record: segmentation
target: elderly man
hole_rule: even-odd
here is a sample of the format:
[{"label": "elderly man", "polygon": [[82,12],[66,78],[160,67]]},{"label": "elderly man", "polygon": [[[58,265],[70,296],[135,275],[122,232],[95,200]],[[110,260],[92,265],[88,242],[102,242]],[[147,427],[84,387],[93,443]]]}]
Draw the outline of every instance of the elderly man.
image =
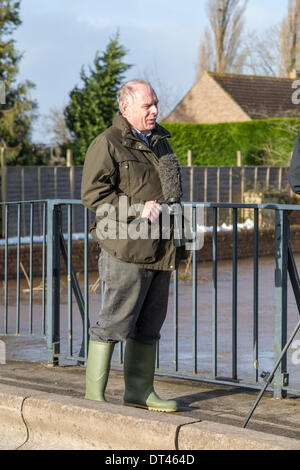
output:
[{"label": "elderly man", "polygon": [[[100,135],[91,143],[85,159],[82,182],[82,200],[84,205],[96,213],[96,220],[91,232],[100,245],[99,272],[105,284],[104,295],[104,306],[100,313],[99,320],[90,330],[90,338],[86,378],[86,399],[105,401],[104,393],[106,388],[114,346],[119,341],[126,341],[124,360],[124,373],[125,385],[124,404],[159,411],[171,412],[179,409],[175,400],[161,400],[155,392],[153,386],[155,366],[156,346],[167,310],[170,274],[177,267],[180,256],[173,243],[173,239],[151,238],[150,231],[151,223],[161,223],[161,206],[156,201],[164,201],[158,170],[160,157],[173,152],[168,141],[169,133],[156,123],[158,112],[158,99],[150,84],[141,80],[133,80],[124,84],[118,94],[119,111],[115,117],[112,126]],[[124,231],[132,222],[132,217],[126,214],[131,205],[138,203],[143,205],[142,216],[146,223],[149,236],[138,239],[124,236]],[[107,236],[101,224],[104,216],[98,212],[104,205],[108,209],[108,217],[116,219],[115,227],[116,232]],[[126,210],[120,208],[121,198],[126,200]]]}]

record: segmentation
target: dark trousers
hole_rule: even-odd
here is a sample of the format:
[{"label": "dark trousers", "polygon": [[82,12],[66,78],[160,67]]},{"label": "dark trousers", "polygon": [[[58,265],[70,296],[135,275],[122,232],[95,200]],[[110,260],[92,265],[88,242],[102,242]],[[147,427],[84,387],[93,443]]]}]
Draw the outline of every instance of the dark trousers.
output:
[{"label": "dark trousers", "polygon": [[90,328],[90,337],[92,341],[111,342],[125,341],[129,337],[141,342],[151,344],[157,341],[160,337],[160,331],[166,316],[168,303],[170,276],[170,272],[139,268],[137,265],[121,261],[102,250],[99,259],[99,271],[101,278],[105,283],[103,307],[99,315],[99,320],[96,325]]}]

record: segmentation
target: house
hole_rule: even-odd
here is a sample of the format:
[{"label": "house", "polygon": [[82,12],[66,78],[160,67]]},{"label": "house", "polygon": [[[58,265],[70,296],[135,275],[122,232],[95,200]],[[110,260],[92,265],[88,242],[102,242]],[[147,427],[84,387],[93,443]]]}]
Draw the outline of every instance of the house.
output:
[{"label": "house", "polygon": [[300,96],[300,81],[296,82],[299,74],[295,72],[288,78],[282,78],[221,73],[216,73],[205,71],[200,78],[174,109],[163,121],[168,122],[212,123],[245,121],[281,117],[300,117]]}]

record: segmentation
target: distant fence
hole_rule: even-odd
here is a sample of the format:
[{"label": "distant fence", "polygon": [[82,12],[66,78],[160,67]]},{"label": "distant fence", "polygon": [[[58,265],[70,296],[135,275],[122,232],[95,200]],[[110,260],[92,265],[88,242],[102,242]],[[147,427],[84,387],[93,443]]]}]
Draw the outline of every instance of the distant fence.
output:
[{"label": "distant fence", "polygon": [[[264,167],[260,166],[246,167],[216,167],[192,166],[182,168],[183,201],[206,202],[219,202],[238,203],[243,202],[243,193],[249,189],[273,187],[279,189],[285,189],[288,184],[288,167]],[[1,183],[1,202],[55,199],[81,199],[81,190],[82,166],[61,167],[39,166],[16,167],[9,166],[2,168]],[[73,216],[73,232],[82,232],[83,220],[83,212],[75,208]],[[29,215],[22,207],[22,236],[29,235]],[[37,212],[34,218],[34,234],[38,235],[42,233],[42,218],[41,213]],[[228,220],[228,210],[224,209],[219,215],[219,222],[221,223]],[[211,225],[211,219],[204,222]],[[2,220],[4,214],[0,214]],[[13,212],[10,217],[14,217]]]},{"label": "distant fence", "polygon": [[[1,186],[2,202],[56,199],[81,199],[81,190],[82,166],[62,167],[39,166],[17,167],[8,166],[2,169]],[[34,223],[33,227],[34,235],[41,235],[43,232],[43,218],[41,210],[41,206],[34,205],[33,211]],[[21,236],[29,236],[30,226],[30,215],[28,206],[22,205],[20,217],[22,218],[21,231]],[[83,232],[83,213],[75,207],[73,218],[73,232]],[[16,232],[15,228],[17,223],[17,206],[11,208],[9,216],[10,220],[10,232],[7,236],[14,236]],[[1,220],[4,220],[4,214],[0,213]],[[4,229],[3,224],[1,224],[2,228],[2,236]],[[11,222],[15,219],[15,223]]]}]

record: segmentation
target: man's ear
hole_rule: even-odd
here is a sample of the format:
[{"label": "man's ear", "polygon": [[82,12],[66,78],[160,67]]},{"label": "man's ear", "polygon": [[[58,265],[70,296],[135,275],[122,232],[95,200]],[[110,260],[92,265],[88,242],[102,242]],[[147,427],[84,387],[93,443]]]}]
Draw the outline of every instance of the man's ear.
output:
[{"label": "man's ear", "polygon": [[121,102],[122,115],[125,115],[128,107],[128,103],[124,102]]}]

